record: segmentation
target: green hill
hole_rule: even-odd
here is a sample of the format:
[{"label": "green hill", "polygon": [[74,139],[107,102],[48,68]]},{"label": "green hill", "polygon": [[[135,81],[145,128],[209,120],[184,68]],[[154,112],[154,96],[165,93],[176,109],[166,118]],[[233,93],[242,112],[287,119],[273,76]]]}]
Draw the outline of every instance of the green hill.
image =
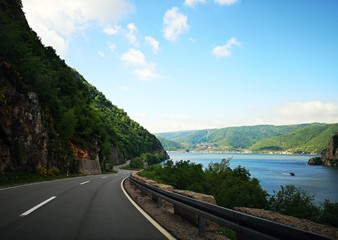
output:
[{"label": "green hill", "polygon": [[186,149],[197,150],[228,151],[239,151],[248,150],[258,152],[279,152],[283,151],[300,152],[320,152],[325,148],[330,137],[337,131],[338,131],[337,124],[331,124],[313,123],[311,124],[302,124],[278,126],[270,125],[245,126],[239,127],[232,127],[220,129],[201,130],[170,133],[161,134],[160,132],[157,136],[161,137],[166,137],[170,140],[179,143],[183,146],[182,150]]},{"label": "green hill", "polygon": [[118,163],[145,153],[161,153],[164,159],[167,155],[157,138],[137,123],[128,117],[127,113],[112,104],[104,95],[91,85],[76,71],[68,66],[56,54],[53,48],[43,46],[38,36],[29,26],[22,11],[22,4],[20,0],[1,0],[0,5],[0,148],[0,156],[1,162],[0,173],[6,171],[34,171],[37,166],[48,167],[55,166],[63,171],[76,169],[76,159],[99,159],[102,167],[106,163]]},{"label": "green hill", "polygon": [[294,131],[279,136],[275,136],[270,138],[264,139],[251,146],[249,150],[256,151],[269,151],[275,149],[282,151],[286,151],[297,152],[301,153],[304,152],[314,152],[319,153],[327,147],[329,139],[338,131],[338,124],[327,124],[323,125],[313,125],[298,129]]}]

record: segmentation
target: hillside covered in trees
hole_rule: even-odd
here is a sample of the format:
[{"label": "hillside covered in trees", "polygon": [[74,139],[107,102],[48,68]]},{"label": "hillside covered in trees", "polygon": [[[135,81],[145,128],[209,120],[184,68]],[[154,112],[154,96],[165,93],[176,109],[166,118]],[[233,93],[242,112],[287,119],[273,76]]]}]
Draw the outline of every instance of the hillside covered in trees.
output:
[{"label": "hillside covered in trees", "polygon": [[34,171],[39,166],[46,168],[56,167],[63,171],[75,171],[78,167],[77,159],[97,160],[102,166],[107,163],[111,165],[148,153],[160,155],[163,160],[168,157],[161,144],[155,136],[150,133],[136,122],[129,118],[126,112],[111,103],[104,95],[91,85],[75,70],[68,66],[56,54],[53,48],[43,46],[38,36],[29,26],[23,13],[21,0],[2,0],[0,4],[0,142],[0,173],[7,171]]},{"label": "hillside covered in trees", "polygon": [[277,126],[271,125],[244,126],[240,127],[233,127],[218,129],[188,131],[161,133],[157,134],[160,140],[168,151],[186,150],[186,149],[200,151],[241,151],[264,152],[283,152],[287,151],[293,153],[320,153],[326,148],[330,138],[338,131],[338,123],[334,124],[313,123],[311,124],[304,124]]}]

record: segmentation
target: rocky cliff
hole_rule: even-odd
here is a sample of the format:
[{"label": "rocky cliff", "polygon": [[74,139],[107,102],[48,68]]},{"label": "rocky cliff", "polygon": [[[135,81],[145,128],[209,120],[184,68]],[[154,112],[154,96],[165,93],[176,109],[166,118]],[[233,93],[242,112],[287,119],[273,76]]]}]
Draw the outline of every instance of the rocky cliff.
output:
[{"label": "rocky cliff", "polygon": [[36,92],[20,92],[15,88],[12,85],[13,78],[19,78],[18,74],[12,69],[10,65],[3,62],[0,66],[0,152],[0,172],[11,169],[25,170],[38,165],[46,166],[48,152],[47,147],[49,139],[47,131],[41,117],[42,116],[41,107]]},{"label": "rocky cliff", "polygon": [[45,170],[56,166],[62,172],[66,172],[100,173],[103,166],[117,164],[141,155],[145,153],[160,153],[164,160],[169,157],[156,137],[130,118],[124,111],[111,103],[104,95],[91,85],[74,69],[66,65],[64,61],[58,57],[53,48],[44,46],[35,32],[29,27],[22,9],[21,0],[0,0],[0,7],[0,150],[0,175],[8,171],[34,172],[39,166]]},{"label": "rocky cliff", "polygon": [[331,137],[329,141],[328,146],[321,154],[321,157],[319,157],[311,158],[308,163],[308,164],[313,165],[324,165],[329,166],[338,167],[338,132],[333,136]]}]

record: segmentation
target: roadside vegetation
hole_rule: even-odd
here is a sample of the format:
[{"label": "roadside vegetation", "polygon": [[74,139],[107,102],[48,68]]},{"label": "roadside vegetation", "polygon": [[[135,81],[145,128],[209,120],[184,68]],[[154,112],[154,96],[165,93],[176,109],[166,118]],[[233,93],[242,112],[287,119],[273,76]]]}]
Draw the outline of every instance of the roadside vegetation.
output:
[{"label": "roadside vegetation", "polygon": [[207,168],[203,169],[202,165],[183,160],[176,162],[169,160],[162,164],[153,165],[139,174],[142,176],[154,180],[158,182],[171,185],[177,189],[188,190],[213,195],[218,205],[232,209],[236,207],[244,207],[265,209],[287,215],[310,220],[316,222],[333,226],[338,228],[338,203],[336,203],[326,200],[318,206],[314,202],[314,196],[311,196],[302,189],[291,185],[281,186],[280,190],[274,192],[271,196],[261,187],[258,179],[252,178],[249,172],[246,168],[239,166],[233,169],[230,168],[230,159],[224,159],[218,163],[211,162]]},{"label": "roadside vegetation", "polygon": [[146,154],[142,154],[138,157],[133,158],[128,165],[122,166],[119,168],[126,169],[140,169],[144,168],[144,164],[152,165],[160,163],[164,161],[165,159],[165,158],[162,154],[158,154],[144,153]]}]

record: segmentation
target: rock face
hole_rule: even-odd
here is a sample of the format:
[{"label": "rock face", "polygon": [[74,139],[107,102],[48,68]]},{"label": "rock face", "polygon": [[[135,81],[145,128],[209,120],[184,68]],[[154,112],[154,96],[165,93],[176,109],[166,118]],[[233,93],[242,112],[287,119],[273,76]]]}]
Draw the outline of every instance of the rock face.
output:
[{"label": "rock face", "polygon": [[34,166],[46,166],[48,151],[47,147],[49,139],[48,134],[42,120],[42,116],[41,107],[36,93],[32,92],[20,93],[14,88],[6,76],[2,70],[0,73],[0,135],[0,173],[6,169],[18,169],[23,171]]},{"label": "rock face", "polygon": [[338,167],[338,131],[334,136],[333,135],[329,141],[328,147],[321,153],[321,157],[319,157],[311,158],[308,162],[308,164],[313,165],[324,165],[329,166]]}]

